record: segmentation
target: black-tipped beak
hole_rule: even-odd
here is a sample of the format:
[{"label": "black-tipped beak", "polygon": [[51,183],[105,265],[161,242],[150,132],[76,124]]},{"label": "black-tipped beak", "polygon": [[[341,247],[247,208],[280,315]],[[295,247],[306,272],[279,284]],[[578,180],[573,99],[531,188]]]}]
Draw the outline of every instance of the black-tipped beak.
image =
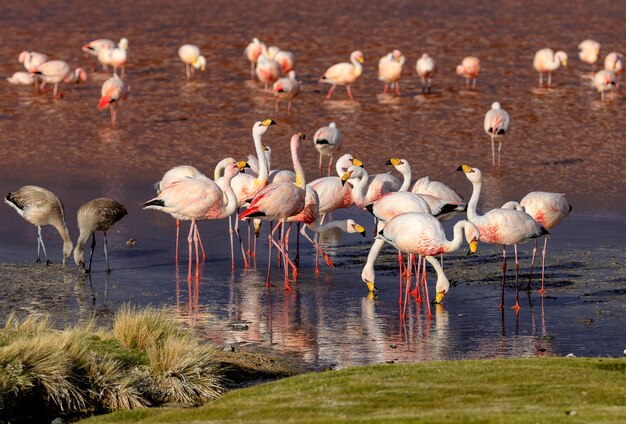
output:
[{"label": "black-tipped beak", "polygon": [[392,165],[392,164],[391,160],[387,160],[385,164],[385,165],[390,166],[388,165]]},{"label": "black-tipped beak", "polygon": [[462,165],[460,166],[456,169],[456,171],[460,171],[463,172],[463,167]]}]

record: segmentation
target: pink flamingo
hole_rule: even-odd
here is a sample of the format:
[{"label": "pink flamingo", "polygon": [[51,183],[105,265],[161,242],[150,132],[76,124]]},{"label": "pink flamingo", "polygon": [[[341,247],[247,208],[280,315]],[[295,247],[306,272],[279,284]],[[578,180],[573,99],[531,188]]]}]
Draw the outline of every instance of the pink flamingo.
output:
[{"label": "pink flamingo", "polygon": [[276,98],[275,105],[275,112],[278,113],[278,104],[280,99],[288,101],[287,116],[289,116],[293,99],[299,94],[300,90],[300,83],[296,79],[296,75],[295,71],[289,71],[288,76],[281,78],[273,84],[272,90]]},{"label": "pink flamingo", "polygon": [[273,58],[279,65],[283,75],[286,75],[295,68],[295,57],[292,52],[288,51],[279,50]]},{"label": "pink flamingo", "polygon": [[[82,47],[82,51],[96,58],[98,58],[100,51],[107,50],[111,50],[115,48],[117,44],[113,40],[107,39],[98,39],[92,41],[88,43]],[[107,73],[107,65],[103,64],[103,71]]]},{"label": "pink flamingo", "polygon": [[551,73],[561,66],[566,67],[568,57],[566,53],[562,51],[555,52],[551,49],[545,48],[536,52],[533,61],[533,65],[536,71],[539,72],[539,86],[543,87],[543,74],[548,72],[548,79],[547,86],[550,87],[551,83]]},{"label": "pink flamingo", "polygon": [[363,167],[354,166],[349,167],[341,178],[344,183],[349,182],[352,186],[352,196],[357,207],[363,208],[381,198],[384,194],[397,191],[399,190],[402,184],[397,178],[388,173],[369,176]]},{"label": "pink flamingo", "polygon": [[52,60],[39,65],[33,73],[40,75],[44,83],[42,86],[42,91],[46,83],[54,84],[53,94],[55,98],[63,96],[58,90],[58,84],[62,82],[75,82],[77,83],[87,81],[87,73],[81,68],[77,68],[72,71],[70,67],[66,62],[59,60]]},{"label": "pink flamingo", "polygon": [[112,126],[116,127],[116,121],[117,109],[120,102],[126,100],[130,88],[120,77],[115,74],[104,82],[101,91],[101,97],[98,106],[98,110],[102,110],[108,107],[110,109]]},{"label": "pink flamingo", "polygon": [[337,209],[346,208],[354,204],[350,185],[342,183],[340,176],[347,172],[348,168],[353,165],[358,166],[364,165],[359,159],[355,159],[351,154],[343,154],[336,162],[336,170],[339,177],[333,176],[321,177],[307,184],[317,192],[319,199],[319,210],[322,217],[322,222],[325,215]]},{"label": "pink flamingo", "polygon": [[502,143],[502,138],[508,131],[510,123],[510,115],[503,109],[502,109],[499,102],[495,102],[491,105],[491,109],[485,114],[484,121],[484,130],[491,137],[492,157],[492,166],[495,166],[495,145],[494,141],[497,137],[499,141],[498,148],[498,166],[500,166],[500,158]]},{"label": "pink flamingo", "polygon": [[578,45],[578,53],[580,60],[590,65],[591,65],[591,72],[593,73],[595,69],[595,65],[600,57],[600,48],[601,46],[599,42],[590,39],[586,39]]},{"label": "pink flamingo", "polygon": [[456,73],[466,79],[466,83],[465,86],[466,90],[469,90],[469,84],[470,78],[472,81],[472,90],[476,91],[476,84],[477,78],[480,72],[480,60],[476,57],[472,56],[468,56],[463,59],[461,64],[456,66]]},{"label": "pink flamingo", "polygon": [[604,64],[604,70],[614,70],[616,77],[616,87],[619,91],[619,82],[621,78],[621,74],[623,73],[624,65],[624,57],[621,53],[617,52],[611,52],[605,57]]},{"label": "pink flamingo", "polygon": [[186,76],[188,80],[195,75],[195,70],[205,71],[206,67],[206,58],[200,54],[200,49],[198,46],[190,44],[185,44],[180,47],[178,51],[178,55],[181,60],[185,64]]},{"label": "pink flamingo", "polygon": [[256,63],[256,68],[255,72],[260,82],[264,83],[264,89],[267,91],[271,85],[279,79],[280,73],[280,65],[275,60],[270,58],[263,53],[258,59]]},{"label": "pink flamingo", "polygon": [[387,94],[390,83],[393,89],[394,87],[396,95],[400,96],[399,80],[401,77],[406,59],[399,50],[396,49],[379,59],[378,66],[378,79],[384,83],[384,94]]},{"label": "pink flamingo", "polygon": [[437,62],[426,53],[424,53],[421,57],[416,63],[416,72],[421,79],[422,85],[422,93],[426,92],[430,93],[431,91],[432,78],[434,77],[438,69]]},{"label": "pink flamingo", "polygon": [[347,94],[350,99],[353,99],[350,87],[350,84],[356,81],[361,76],[362,72],[363,55],[361,51],[357,50],[351,53],[350,58],[350,63],[344,62],[333,65],[323,74],[319,82],[333,84],[327,93],[326,100],[331,98],[333,92],[337,85],[346,85]]},{"label": "pink flamingo", "polygon": [[601,101],[604,101],[605,97],[605,92],[615,90],[617,78],[614,70],[605,70],[603,69],[594,74],[592,82],[593,85],[601,95]]},{"label": "pink flamingo", "polygon": [[319,172],[322,177],[322,172],[323,156],[329,156],[328,171],[327,175],[330,175],[330,173],[333,155],[341,149],[343,138],[342,132],[338,129],[335,122],[332,122],[327,126],[319,128],[315,133],[313,139],[315,148],[320,153],[319,166]]},{"label": "pink flamingo", "polygon": [[251,67],[251,80],[254,81],[255,75],[255,70],[258,58],[263,52],[267,50],[266,45],[257,38],[255,37],[252,42],[248,44],[244,52],[244,56],[249,60]]}]

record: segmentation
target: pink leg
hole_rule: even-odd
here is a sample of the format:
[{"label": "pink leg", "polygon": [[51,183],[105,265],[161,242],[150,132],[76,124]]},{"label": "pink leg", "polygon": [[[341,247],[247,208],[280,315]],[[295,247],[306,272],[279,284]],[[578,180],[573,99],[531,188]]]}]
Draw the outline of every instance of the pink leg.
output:
[{"label": "pink leg", "polygon": [[[301,230],[301,234],[303,234],[308,241],[311,242],[316,249],[316,252],[321,253],[325,260],[327,264],[330,268],[335,268],[334,264],[331,259],[321,248],[306,232],[302,231]],[[317,265],[317,259],[316,261],[316,267]],[[318,272],[319,274],[319,269]]]},{"label": "pink leg", "polygon": [[279,101],[278,98],[276,98],[275,103],[275,113],[278,114],[278,105]]},{"label": "pink leg", "polygon": [[353,99],[352,93],[351,92],[350,85],[348,84],[346,84],[346,88],[347,94],[350,99]]},{"label": "pink leg", "polygon": [[395,84],[395,91],[397,96],[400,96],[401,94],[400,92],[399,81],[396,81]]},{"label": "pink leg", "polygon": [[194,241],[196,258],[196,269],[195,276],[196,280],[199,280],[200,275],[199,274],[199,263],[200,265],[199,256],[199,250],[198,246],[199,242],[198,229],[197,222],[194,228],[194,233],[193,237]]},{"label": "pink leg", "polygon": [[506,275],[506,246],[503,245],[503,251],[502,278],[502,285],[501,300],[500,309],[504,309],[504,291]]},{"label": "pink leg", "polygon": [[518,286],[519,266],[517,248],[517,244],[514,245],[515,260],[516,280],[516,304],[511,308],[517,311],[520,309],[518,293]]},{"label": "pink leg", "polygon": [[206,259],[206,255],[201,238],[200,233],[198,228],[197,232],[199,245],[202,253],[202,261],[204,262]]},{"label": "pink leg", "polygon": [[244,269],[248,269],[249,265],[246,254],[245,253],[245,249],[244,249],[239,230],[239,220],[237,217],[235,220],[234,232],[235,231],[239,243],[242,256],[244,263]]},{"label": "pink leg", "polygon": [[326,100],[330,100],[333,92],[336,87],[336,84],[333,84],[329,90],[326,97]]},{"label": "pink leg", "polygon": [[268,269],[267,276],[266,287],[270,287],[271,264],[271,253],[273,242],[274,244],[273,236],[278,227],[277,224],[273,229],[274,224],[270,222],[270,231],[268,237]]},{"label": "pink leg", "polygon": [[430,320],[432,317],[431,309],[430,305],[428,287],[427,288],[426,271],[426,266],[424,261],[422,272],[422,277],[424,285],[424,289],[426,297],[426,301],[428,308],[428,319]]},{"label": "pink leg", "polygon": [[252,226],[251,222],[253,222],[249,220],[248,223],[248,242],[247,246],[248,246],[247,250],[246,254],[247,252],[248,257],[251,256],[251,224]]},{"label": "pink leg", "polygon": [[290,99],[288,102],[287,114],[288,118],[291,113],[292,102]]},{"label": "pink leg", "polygon": [[320,153],[319,162],[319,174],[321,178],[323,176],[322,169],[323,161],[323,157],[322,153]]},{"label": "pink leg", "polygon": [[398,252],[399,274],[399,303],[401,306],[402,302],[402,291],[403,287],[404,271],[404,265],[402,252],[399,249]]},{"label": "pink leg", "polygon": [[476,92],[477,79],[478,78],[473,78],[472,88],[474,92],[475,90]]},{"label": "pink leg", "polygon": [[190,230],[188,236],[188,281],[190,282],[192,278],[192,247],[193,233],[195,224],[195,220],[191,220]]},{"label": "pink leg", "polygon": [[385,83],[384,86],[384,94],[387,94],[388,92],[388,83]]},{"label": "pink leg", "polygon": [[531,264],[528,282],[524,290],[529,291],[531,290],[531,286],[532,276],[534,264],[537,248],[537,239],[535,239],[534,247],[533,247]]},{"label": "pink leg", "polygon": [[112,127],[115,127],[116,125],[116,107],[113,106],[115,105],[110,105]]},{"label": "pink leg", "polygon": [[328,165],[328,171],[327,176],[330,176],[331,172],[331,166],[333,159],[333,154],[331,154]]},{"label": "pink leg", "polygon": [[544,238],[544,247],[542,253],[542,286],[540,292],[542,296],[543,296],[545,292],[544,288],[545,270],[545,259],[547,251],[547,238]]},{"label": "pink leg", "polygon": [[[406,283],[406,287],[404,290],[404,304],[402,310],[401,317],[404,318],[406,317],[406,311],[408,295],[412,282],[411,283],[412,277],[412,253],[407,253],[408,258],[407,261],[407,267],[408,271]],[[400,295],[402,296],[402,290]]]}]

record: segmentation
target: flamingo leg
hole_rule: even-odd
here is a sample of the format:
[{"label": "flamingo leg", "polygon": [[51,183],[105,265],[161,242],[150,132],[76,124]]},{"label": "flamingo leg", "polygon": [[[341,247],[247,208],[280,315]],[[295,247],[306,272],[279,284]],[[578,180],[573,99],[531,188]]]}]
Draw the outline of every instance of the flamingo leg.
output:
[{"label": "flamingo leg", "polygon": [[289,100],[288,103],[287,112],[287,116],[289,117],[291,113],[292,104],[292,100]]},{"label": "flamingo leg", "polygon": [[41,233],[41,226],[38,226],[38,247],[37,258],[36,262],[40,262],[40,249],[39,251],[40,244],[44,254],[44,255],[46,259],[46,264],[50,264],[43,240]]},{"label": "flamingo leg", "polygon": [[333,84],[329,90],[326,97],[326,100],[330,100],[333,92],[336,87],[336,84]]},{"label": "flamingo leg", "polygon": [[428,287],[427,288],[426,269],[425,258],[424,256],[424,260],[422,272],[422,276],[424,285],[424,289],[426,296],[426,301],[428,309],[428,319],[430,320],[432,317],[431,309],[430,305]]},{"label": "flamingo leg", "polygon": [[186,78],[189,79],[190,79],[190,71],[189,69],[190,65],[186,63],[185,62],[185,66]]},{"label": "flamingo leg", "polygon": [[545,259],[547,251],[547,238],[544,238],[544,247],[542,251],[542,286],[540,292],[543,295],[545,292],[544,288],[545,272]]},{"label": "flamingo leg", "polygon": [[295,265],[298,267],[299,267],[299,249],[300,239],[301,227],[301,223],[298,223],[297,225],[296,242],[296,254],[294,260]]},{"label": "flamingo leg", "polygon": [[[404,291],[404,304],[402,310],[401,317],[404,318],[406,317],[406,309],[408,301],[408,294],[410,290],[412,277],[412,256],[414,256],[410,253],[407,253],[408,258],[407,261],[407,267],[408,271],[406,284],[406,288]],[[401,294],[402,296],[402,292],[401,290]]]},{"label": "flamingo leg", "polygon": [[530,270],[528,282],[524,289],[526,291],[531,291],[531,286],[532,276],[534,264],[537,248],[537,239],[535,239],[535,243],[534,244]]},{"label": "flamingo leg", "polygon": [[239,221],[237,218],[235,221],[235,225],[234,230],[237,236],[239,244],[241,250],[244,263],[244,267],[246,270],[249,266],[241,238],[241,236],[239,230]]},{"label": "flamingo leg", "polygon": [[278,105],[279,101],[278,98],[276,98],[275,103],[275,113],[278,114]]},{"label": "flamingo leg", "polygon": [[399,302],[398,302],[401,306],[402,302],[402,290],[403,286],[404,270],[404,265],[402,253],[399,249],[398,251],[399,275]]},{"label": "flamingo leg", "polygon": [[199,232],[198,227],[196,222],[196,225],[194,225],[194,230],[193,237],[195,249],[196,259],[196,268],[195,277],[198,281],[200,276],[199,271],[199,263],[200,265],[199,256],[199,248],[198,250],[199,238],[198,234]]},{"label": "flamingo leg", "polygon": [[112,127],[115,127],[116,125],[116,115],[117,113],[116,106],[113,104],[110,105],[110,109],[111,117]]},{"label": "flamingo leg", "polygon": [[330,157],[328,165],[328,171],[327,176],[330,176],[331,172],[331,166],[333,159],[333,154],[331,154]]},{"label": "flamingo leg", "polygon": [[386,94],[388,93],[388,83],[385,83],[384,85],[384,89],[383,93]]},{"label": "flamingo leg", "polygon": [[252,225],[250,220],[248,220],[248,235],[247,252],[246,252],[248,257],[250,257],[252,252],[251,251],[251,225]]},{"label": "flamingo leg", "polygon": [[400,96],[401,94],[399,85],[399,81],[396,81],[395,84],[395,91],[397,96]]},{"label": "flamingo leg", "polygon": [[203,245],[200,233],[198,228],[197,232],[200,249],[202,253],[202,261],[203,263],[206,259],[206,254]]},{"label": "flamingo leg", "polygon": [[175,259],[177,264],[178,263],[179,255],[179,236],[180,224],[181,226],[180,220],[176,219],[176,248],[175,250],[176,254]]},{"label": "flamingo leg", "polygon": [[267,276],[266,287],[270,287],[271,264],[271,255],[272,245],[274,241],[273,238],[274,232],[277,230],[278,226],[274,227],[274,223],[270,223],[270,231],[268,237],[268,269]]},{"label": "flamingo leg", "polygon": [[95,233],[96,232],[92,233],[92,239],[90,255],[89,266],[87,272],[90,273],[91,269],[93,255],[96,243],[95,237]]},{"label": "flamingo leg", "polygon": [[503,141],[499,140],[498,151],[498,167],[500,167],[501,150],[502,146],[502,142]]},{"label": "flamingo leg", "polygon": [[547,86],[550,87],[551,85],[551,72],[548,72],[548,77]]},{"label": "flamingo leg", "polygon": [[466,78],[466,85],[465,83],[466,90],[469,90],[469,78]]},{"label": "flamingo leg", "polygon": [[517,244],[514,244],[515,261],[516,277],[516,304],[511,308],[517,311],[520,309],[518,291],[519,293],[518,286],[519,265],[518,259],[517,248]]},{"label": "flamingo leg", "polygon": [[[334,268],[335,267],[331,259],[321,248],[304,230],[304,226],[301,232],[309,242],[311,242],[316,249],[317,254],[321,253],[325,260],[327,264],[330,268]],[[319,269],[317,269],[317,273],[319,274]]]},{"label": "flamingo leg", "polygon": [[231,269],[233,272],[235,268],[234,251],[233,233],[232,222],[232,216],[231,214],[228,218],[229,224],[229,230],[231,261]]},{"label": "flamingo leg", "polygon": [[251,62],[251,81],[255,82],[255,63],[253,62]]},{"label": "flamingo leg", "polygon": [[539,74],[539,87],[541,88],[543,85],[543,74],[541,71]]},{"label": "flamingo leg", "polygon": [[350,99],[353,99],[353,96],[351,91],[350,86],[349,84],[346,84],[346,88],[347,94]]},{"label": "flamingo leg", "polygon": [[[288,273],[287,255],[286,254],[283,249],[282,253],[283,259],[284,276],[285,282],[285,289],[289,291],[291,290],[291,288],[289,284]],[[281,240],[284,240],[284,236],[285,230],[284,228],[285,224],[283,221],[281,224]]]},{"label": "flamingo leg", "polygon": [[195,219],[192,219],[191,222],[190,229],[187,240],[188,240],[188,282],[191,282],[192,276],[191,278],[192,268],[192,246],[193,234],[195,223]]},{"label": "flamingo leg", "polygon": [[[106,232],[103,232],[104,242],[104,250],[105,260],[107,268],[107,273],[110,273],[111,271],[108,256],[108,246],[107,241]],[[94,234],[95,236],[95,231]]]},{"label": "flamingo leg", "polygon": [[506,274],[506,246],[503,245],[503,255],[502,276],[502,289],[501,298],[500,309],[504,309],[504,290]]},{"label": "flamingo leg", "polygon": [[472,89],[474,91],[476,91],[477,82],[477,78],[473,78]]},{"label": "flamingo leg", "polygon": [[416,283],[415,290],[411,293],[416,296],[416,301],[421,303],[422,301],[421,295],[420,292],[419,288],[420,268],[423,276],[423,269],[421,269],[422,256],[418,254],[418,258],[416,262],[415,259],[415,255],[414,258],[414,263],[416,267],[415,274],[416,272]]},{"label": "flamingo leg", "polygon": [[[495,167],[495,145],[493,132],[492,132],[491,137],[492,158],[492,167]],[[493,129],[491,129],[492,131],[493,131]]]},{"label": "flamingo leg", "polygon": [[322,169],[323,161],[323,157],[322,153],[320,153],[319,162],[319,174],[321,178],[323,176]]}]

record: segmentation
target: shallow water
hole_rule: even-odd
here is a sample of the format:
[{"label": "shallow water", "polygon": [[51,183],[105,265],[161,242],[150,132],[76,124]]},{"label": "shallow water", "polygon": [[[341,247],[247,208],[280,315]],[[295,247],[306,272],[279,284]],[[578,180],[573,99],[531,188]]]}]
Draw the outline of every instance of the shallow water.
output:
[{"label": "shallow water", "polygon": [[[86,84],[65,86],[63,100],[34,94],[32,88],[0,84],[0,130],[5,148],[0,160],[1,185],[5,193],[28,183],[50,188],[64,201],[71,234],[77,238],[75,212],[83,202],[99,196],[112,196],[126,205],[130,214],[109,233],[113,272],[108,277],[98,249],[91,280],[81,281],[76,271],[30,269],[36,279],[21,288],[2,279],[2,312],[49,310],[59,325],[96,316],[104,323],[122,303],[167,305],[211,339],[224,344],[256,344],[298,354],[311,367],[339,366],[382,361],[542,355],[620,355],[625,346],[624,195],[625,172],[623,127],[624,97],[601,103],[584,77],[589,68],[577,59],[576,45],[589,36],[602,42],[602,53],[626,50],[613,28],[619,28],[626,6],[618,2],[601,3],[598,7],[575,1],[567,9],[538,2],[498,2],[498,6],[455,4],[381,4],[370,2],[363,6],[318,2],[291,8],[274,1],[253,8],[244,3],[154,2],[105,9],[52,2],[42,9],[34,2],[4,5],[0,20],[0,76],[21,70],[16,58],[21,50],[37,50],[88,69],[90,79]],[[547,298],[523,295],[521,314],[498,310],[500,250],[483,244],[474,258],[455,255],[445,263],[448,276],[456,285],[429,322],[424,310],[411,303],[406,321],[400,321],[395,254],[388,248],[378,267],[379,298],[371,300],[359,276],[371,240],[340,234],[325,238],[325,246],[338,267],[331,271],[324,265],[317,280],[313,272],[312,249],[303,246],[301,276],[290,294],[283,291],[280,271],[273,271],[274,288],[264,288],[265,249],[261,243],[256,270],[230,272],[225,221],[200,224],[209,252],[198,287],[187,287],[185,251],[177,271],[174,262],[174,222],[169,216],[141,209],[141,203],[153,196],[152,185],[170,167],[187,162],[211,174],[213,165],[224,156],[244,157],[253,152],[250,129],[253,122],[269,116],[278,121],[263,141],[273,147],[275,167],[289,167],[288,139],[294,131],[310,134],[332,120],[344,131],[344,151],[362,159],[370,173],[387,171],[383,163],[391,156],[407,158],[413,165],[414,177],[427,175],[447,183],[469,198],[471,184],[454,170],[463,162],[482,169],[485,178],[481,203],[485,210],[535,190],[564,192],[575,209],[571,217],[554,230],[548,247]],[[274,114],[273,98],[249,83],[249,65],[241,52],[253,36],[295,52],[303,91],[294,103],[294,115]],[[123,38],[130,38],[129,100],[120,107],[118,129],[110,128],[108,113],[95,110],[105,74],[95,73],[79,47],[96,37]],[[0,209],[0,261],[28,265],[36,253],[35,229],[7,207]],[[357,47],[365,53],[364,76],[352,87],[356,100],[347,102],[344,89],[337,88],[333,101],[323,101],[326,87],[315,82],[329,65],[342,61]],[[489,140],[481,127],[484,114],[496,99],[512,116],[512,127],[504,142],[501,169],[491,170]],[[381,95],[382,85],[376,78],[377,59],[395,47],[407,56],[402,98]],[[531,60],[535,51],[547,45],[570,54],[569,67],[555,72],[553,89],[539,91]],[[198,43],[207,59],[208,71],[189,83],[175,51],[184,42]],[[431,96],[422,96],[413,70],[416,59],[426,50],[440,63]],[[454,66],[471,53],[483,61],[478,93],[465,93],[463,80],[454,73]],[[317,177],[316,151],[306,141],[301,155],[310,179]],[[61,244],[53,229],[45,228],[44,235],[51,258],[59,260]],[[355,218],[372,232],[371,216],[352,210],[335,215]],[[527,274],[529,245],[522,247],[522,274]],[[513,280],[510,272],[506,303],[512,304]],[[125,246],[130,237],[138,240],[136,248]],[[36,275],[51,275],[50,283]]]}]

